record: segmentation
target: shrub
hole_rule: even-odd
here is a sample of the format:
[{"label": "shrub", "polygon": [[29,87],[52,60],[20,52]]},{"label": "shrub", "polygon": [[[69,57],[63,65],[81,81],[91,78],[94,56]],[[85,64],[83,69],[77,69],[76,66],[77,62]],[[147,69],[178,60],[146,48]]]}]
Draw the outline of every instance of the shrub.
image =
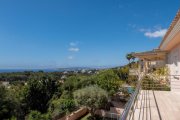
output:
[{"label": "shrub", "polygon": [[56,99],[58,100],[53,100],[50,105],[49,110],[51,113],[53,118],[58,117],[56,116],[61,117],[65,114],[70,112],[75,109],[75,104],[74,100],[70,99]]},{"label": "shrub", "polygon": [[100,88],[97,86],[91,86],[75,91],[73,95],[74,95],[74,98],[77,104],[81,106],[85,106],[89,108],[91,112],[91,114],[93,117],[96,110],[97,109],[102,107],[106,104],[108,100],[108,96],[106,91],[101,88]]},{"label": "shrub", "polygon": [[40,112],[36,111],[31,111],[28,116],[27,119],[28,120],[51,120],[51,118],[49,114],[41,114]]}]

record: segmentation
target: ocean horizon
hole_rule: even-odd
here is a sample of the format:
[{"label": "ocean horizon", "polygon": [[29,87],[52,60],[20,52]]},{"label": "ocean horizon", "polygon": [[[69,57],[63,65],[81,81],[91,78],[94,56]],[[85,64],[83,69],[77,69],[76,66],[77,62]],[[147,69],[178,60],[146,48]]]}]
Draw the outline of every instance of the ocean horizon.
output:
[{"label": "ocean horizon", "polygon": [[66,67],[62,68],[44,68],[40,69],[40,68],[35,69],[31,68],[33,69],[27,68],[28,69],[23,68],[25,69],[21,68],[23,69],[19,68],[20,69],[16,68],[18,69],[14,68],[15,69],[12,68],[0,69],[0,73],[4,73],[19,72],[31,71],[36,72],[40,71],[47,72],[58,72],[71,71],[75,71],[79,70],[77,71],[84,69],[88,70],[97,69],[103,69],[117,67],[119,66],[100,66],[102,67],[99,66],[97,67],[70,67],[64,68]]},{"label": "ocean horizon", "polygon": [[58,69],[53,68],[55,69],[0,69],[0,73],[7,73],[16,72],[20,72],[31,71],[36,72],[40,71],[47,72],[63,72],[63,70],[56,68]]}]

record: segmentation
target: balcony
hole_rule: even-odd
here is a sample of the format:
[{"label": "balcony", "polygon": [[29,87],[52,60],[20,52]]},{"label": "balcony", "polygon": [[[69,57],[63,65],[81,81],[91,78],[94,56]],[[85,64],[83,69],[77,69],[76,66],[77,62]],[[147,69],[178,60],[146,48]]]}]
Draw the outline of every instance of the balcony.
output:
[{"label": "balcony", "polygon": [[177,88],[177,90],[175,90],[171,91],[171,84],[162,85],[155,82],[150,84],[150,82],[144,83],[144,82],[141,77],[139,80],[136,90],[126,105],[125,109],[122,114],[120,120],[180,120],[180,88],[179,90],[180,85],[180,81],[178,81]]},{"label": "balcony", "polygon": [[179,120],[180,118],[180,92],[162,91],[144,90],[143,89],[140,93],[139,97],[137,100],[137,105],[135,109],[134,116],[133,120]]}]

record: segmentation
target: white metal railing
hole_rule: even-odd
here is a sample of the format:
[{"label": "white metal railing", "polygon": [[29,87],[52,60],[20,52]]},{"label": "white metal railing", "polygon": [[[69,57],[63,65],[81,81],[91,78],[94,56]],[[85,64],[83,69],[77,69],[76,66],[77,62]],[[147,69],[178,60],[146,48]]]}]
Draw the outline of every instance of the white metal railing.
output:
[{"label": "white metal railing", "polygon": [[125,108],[122,114],[121,115],[119,120],[123,120],[132,119],[130,118],[134,117],[135,105],[136,100],[137,102],[139,91],[140,93],[142,79],[143,77],[143,75],[139,75],[138,77],[139,77],[138,79],[138,83],[135,91],[131,96],[125,107]]}]

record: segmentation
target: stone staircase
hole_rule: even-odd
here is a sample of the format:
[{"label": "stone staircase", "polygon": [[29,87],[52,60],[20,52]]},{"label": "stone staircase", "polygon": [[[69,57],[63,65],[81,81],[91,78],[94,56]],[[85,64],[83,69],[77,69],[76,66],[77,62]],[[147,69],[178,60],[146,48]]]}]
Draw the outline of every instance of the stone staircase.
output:
[{"label": "stone staircase", "polygon": [[178,77],[173,77],[171,80],[171,91],[180,92],[180,78]]}]

